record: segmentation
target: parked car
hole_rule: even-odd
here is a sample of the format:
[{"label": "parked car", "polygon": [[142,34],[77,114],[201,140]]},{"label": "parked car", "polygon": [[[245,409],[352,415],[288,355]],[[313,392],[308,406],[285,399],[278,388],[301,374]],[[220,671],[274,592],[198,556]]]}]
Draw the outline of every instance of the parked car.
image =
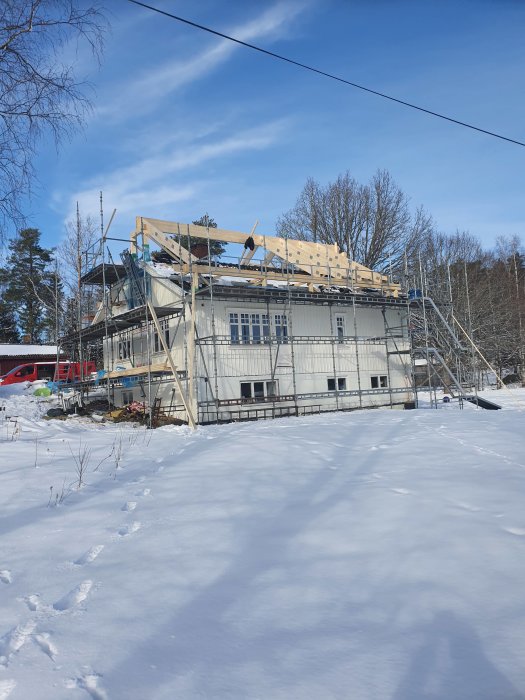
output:
[{"label": "parked car", "polygon": [[[19,365],[8,372],[0,378],[0,385],[7,385],[26,381],[31,382],[39,380],[70,382],[81,379],[81,363],[77,362],[61,361],[59,362],[36,362]],[[83,376],[86,378],[96,371],[96,366],[94,362],[86,360],[83,364]]]}]

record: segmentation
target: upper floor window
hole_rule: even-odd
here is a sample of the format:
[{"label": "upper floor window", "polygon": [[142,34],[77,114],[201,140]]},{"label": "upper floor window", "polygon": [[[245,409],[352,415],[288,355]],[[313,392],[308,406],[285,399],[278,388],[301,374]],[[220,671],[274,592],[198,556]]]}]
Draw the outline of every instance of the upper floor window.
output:
[{"label": "upper floor window", "polygon": [[[170,338],[169,323],[168,319],[159,319],[159,325],[164,338],[165,343],[168,348],[170,347]],[[153,329],[153,352],[161,352],[163,349],[161,340],[159,337],[156,326],[154,324]]]},{"label": "upper floor window", "polygon": [[230,325],[230,338],[232,343],[253,344],[260,344],[264,336],[264,342],[268,342],[270,334],[269,316],[265,314],[246,312],[239,313],[235,312],[229,313]]},{"label": "upper floor window", "polygon": [[336,316],[336,333],[339,344],[344,341],[345,333],[345,320],[343,316]]},{"label": "upper floor window", "polygon": [[239,314],[235,313],[229,313],[230,333],[230,339],[233,344],[239,344]]},{"label": "upper floor window", "polygon": [[118,358],[122,360],[131,358],[131,339],[127,336],[120,336],[118,343]]},{"label": "upper floor window", "polygon": [[275,328],[275,332],[276,338],[278,343],[288,343],[288,331],[287,318],[285,314],[275,314],[274,318]]}]

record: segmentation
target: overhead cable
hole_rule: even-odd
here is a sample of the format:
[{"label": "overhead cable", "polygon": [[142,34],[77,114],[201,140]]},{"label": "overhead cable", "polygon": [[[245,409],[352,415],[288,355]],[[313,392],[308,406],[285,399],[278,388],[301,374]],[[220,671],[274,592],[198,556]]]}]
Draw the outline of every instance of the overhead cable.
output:
[{"label": "overhead cable", "polygon": [[137,0],[127,0],[129,2],[195,28],[209,33],[271,57],[344,84],[429,115],[452,123],[519,146],[525,147],[525,143],[497,133],[428,109],[359,84],[319,69],[236,38],[203,25],[173,14]]}]

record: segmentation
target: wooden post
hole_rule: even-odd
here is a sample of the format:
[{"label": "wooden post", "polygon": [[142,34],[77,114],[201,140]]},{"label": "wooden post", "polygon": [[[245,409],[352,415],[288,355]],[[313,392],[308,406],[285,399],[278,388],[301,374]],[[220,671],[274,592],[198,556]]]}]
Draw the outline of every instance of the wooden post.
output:
[{"label": "wooden post", "polygon": [[197,400],[197,390],[195,373],[196,357],[196,290],[198,287],[198,273],[192,273],[191,302],[191,307],[190,324],[188,338],[188,371],[189,403],[196,416],[198,411]]},{"label": "wooden post", "polygon": [[172,371],[176,384],[181,396],[184,407],[186,411],[190,427],[194,429],[196,426],[194,415],[189,404],[186,400],[177,370],[170,352],[165,340],[164,334],[160,326],[157,315],[153,306],[149,300],[147,300],[147,305],[158,335],[159,340],[167,357],[168,362]]}]

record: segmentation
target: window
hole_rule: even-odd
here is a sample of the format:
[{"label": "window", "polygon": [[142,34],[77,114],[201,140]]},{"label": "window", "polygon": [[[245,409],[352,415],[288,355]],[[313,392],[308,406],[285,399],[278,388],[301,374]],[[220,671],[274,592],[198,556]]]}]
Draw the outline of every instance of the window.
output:
[{"label": "window", "polygon": [[262,314],[262,323],[263,335],[264,343],[267,344],[270,342],[270,334],[271,336],[270,327],[270,318],[268,314]]},{"label": "window", "polygon": [[276,388],[276,382],[274,381],[267,381],[266,384],[266,396],[269,397],[273,397],[277,395]]},{"label": "window", "polygon": [[268,315],[262,315],[262,326],[261,323],[261,314],[244,312],[242,313],[233,312],[229,314],[230,322],[230,338],[232,343],[237,344],[261,344],[263,335],[265,339],[264,342],[268,342],[270,334],[269,319]]},{"label": "window", "polygon": [[272,399],[278,395],[277,388],[277,382],[272,380],[260,380],[252,382],[240,382],[241,398],[243,400],[256,402],[259,401],[263,401],[266,399]]},{"label": "window", "polygon": [[37,379],[46,379],[51,380],[54,378],[55,370],[55,364],[51,364],[47,365],[37,365]]},{"label": "window", "polygon": [[252,339],[254,344],[260,344],[261,340],[261,331],[260,318],[260,314],[254,312],[251,316],[251,321]]},{"label": "window", "polygon": [[341,377],[335,378],[330,376],[327,380],[327,385],[328,391],[335,391],[337,386],[338,391],[346,391],[346,377]]},{"label": "window", "polygon": [[122,360],[125,359],[129,359],[131,356],[131,339],[128,337],[121,337],[118,342],[118,358]]},{"label": "window", "polygon": [[255,399],[259,399],[264,398],[265,394],[264,390],[265,388],[264,382],[254,382],[253,385],[253,395]]},{"label": "window", "polygon": [[21,377],[26,376],[33,374],[34,370],[34,366],[32,365],[26,365],[21,367],[15,374],[15,376]]},{"label": "window", "polygon": [[339,344],[344,342],[345,330],[344,317],[340,316],[336,316],[336,333],[338,340]]},{"label": "window", "polygon": [[230,337],[232,344],[239,344],[239,317],[237,313],[229,313],[230,325]]},{"label": "window", "polygon": [[250,344],[250,325],[249,321],[250,317],[248,313],[241,313],[241,336],[243,344]]},{"label": "window", "polygon": [[287,319],[285,314],[276,314],[274,318],[275,326],[275,332],[278,343],[288,343],[288,334]]},{"label": "window", "polygon": [[[170,338],[169,323],[168,319],[159,319],[159,325],[164,337],[164,340],[168,348],[170,347]],[[162,344],[160,339],[155,324],[153,327],[153,352],[161,352],[163,349]]]},{"label": "window", "polygon": [[378,376],[371,376],[371,388],[375,389],[380,388],[384,388],[388,387],[388,379],[386,375],[380,375]]},{"label": "window", "polygon": [[122,402],[124,406],[133,402],[133,392],[131,391],[123,391],[122,394]]}]

